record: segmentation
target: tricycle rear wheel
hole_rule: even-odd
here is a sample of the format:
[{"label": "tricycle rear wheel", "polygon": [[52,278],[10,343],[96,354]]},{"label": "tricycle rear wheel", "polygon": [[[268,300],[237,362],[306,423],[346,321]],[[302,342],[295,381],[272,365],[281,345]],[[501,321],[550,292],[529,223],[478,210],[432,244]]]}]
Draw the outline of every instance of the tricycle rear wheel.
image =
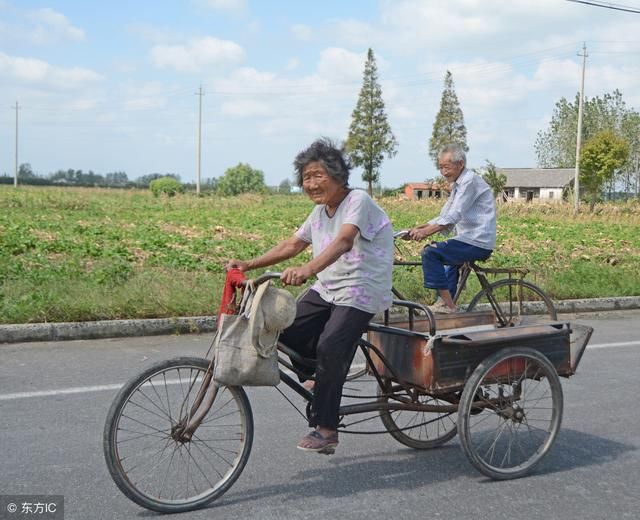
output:
[{"label": "tricycle rear wheel", "polygon": [[466,383],[461,399],[458,418],[458,428],[463,449],[472,465],[484,475],[497,480],[515,479],[525,475],[548,453],[560,429],[563,407],[563,398],[561,384],[555,368],[546,357],[534,349],[515,347],[510,347],[498,351],[481,362]]}]

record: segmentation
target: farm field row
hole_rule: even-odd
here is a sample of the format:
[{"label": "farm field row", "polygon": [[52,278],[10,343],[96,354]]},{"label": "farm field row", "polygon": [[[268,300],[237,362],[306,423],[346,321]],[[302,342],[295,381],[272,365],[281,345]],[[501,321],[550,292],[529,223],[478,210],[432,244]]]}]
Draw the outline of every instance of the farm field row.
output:
[{"label": "farm field row", "polygon": [[[230,257],[245,258],[257,255],[294,232],[313,206],[304,195],[248,195],[227,198],[184,195],[168,198],[155,198],[147,191],[0,186],[0,323],[20,323],[201,315],[212,314],[216,311],[224,279],[223,262]],[[489,262],[493,266],[522,266],[532,270],[528,278],[556,299],[640,295],[640,203],[597,206],[597,212],[574,215],[571,207],[563,205],[506,205],[498,208],[498,247]],[[437,215],[441,201],[410,201],[387,198],[378,200],[390,216],[396,229],[413,226]],[[429,303],[434,297],[421,288],[421,270],[396,270],[394,282],[408,297]],[[410,249],[417,259],[421,245],[412,242]],[[474,295],[471,286],[466,295]]]}]

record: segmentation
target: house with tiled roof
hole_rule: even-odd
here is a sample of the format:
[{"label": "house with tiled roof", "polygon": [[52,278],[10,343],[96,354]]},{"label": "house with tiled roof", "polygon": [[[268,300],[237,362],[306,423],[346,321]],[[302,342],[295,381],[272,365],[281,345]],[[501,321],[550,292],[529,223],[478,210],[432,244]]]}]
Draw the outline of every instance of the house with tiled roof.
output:
[{"label": "house with tiled roof", "polygon": [[533,202],[560,202],[565,199],[569,190],[573,188],[575,172],[574,168],[496,168],[497,173],[506,175],[507,181],[504,188],[506,200]]},{"label": "house with tiled roof", "polygon": [[412,200],[420,200],[430,198],[443,198],[448,196],[449,192],[449,188],[445,183],[427,182],[415,182],[411,183],[407,183],[404,188],[404,192],[407,199]]}]

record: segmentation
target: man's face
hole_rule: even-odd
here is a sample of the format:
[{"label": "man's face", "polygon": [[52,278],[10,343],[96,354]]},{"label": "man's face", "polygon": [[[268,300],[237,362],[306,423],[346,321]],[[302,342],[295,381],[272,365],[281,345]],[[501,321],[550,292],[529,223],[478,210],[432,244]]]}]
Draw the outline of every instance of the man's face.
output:
[{"label": "man's face", "polygon": [[450,152],[444,154],[439,160],[439,168],[440,172],[450,183],[455,182],[460,175],[464,168],[464,164],[463,161],[452,161],[452,155]]}]

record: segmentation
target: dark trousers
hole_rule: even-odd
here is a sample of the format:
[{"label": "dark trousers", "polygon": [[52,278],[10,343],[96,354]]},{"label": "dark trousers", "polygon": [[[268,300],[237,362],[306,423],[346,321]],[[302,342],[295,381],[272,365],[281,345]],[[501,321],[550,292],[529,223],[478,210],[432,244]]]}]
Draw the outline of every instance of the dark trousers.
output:
[{"label": "dark trousers", "polygon": [[[315,374],[316,381],[314,389],[309,426],[319,426],[331,429],[338,429],[338,413],[344,382],[354,355],[357,341],[366,329],[368,323],[374,315],[352,307],[335,305],[324,301],[314,290],[309,290],[297,303],[296,319],[293,324],[282,332],[280,341],[303,357],[316,359]],[[292,360],[294,367],[309,376],[313,375],[314,369],[298,363]]]},{"label": "dark trousers", "polygon": [[448,289],[453,298],[457,288],[459,268],[465,261],[484,260],[491,256],[492,250],[485,249],[452,239],[442,242],[434,242],[426,246],[422,253],[422,258],[424,281],[425,288],[438,289]]}]

